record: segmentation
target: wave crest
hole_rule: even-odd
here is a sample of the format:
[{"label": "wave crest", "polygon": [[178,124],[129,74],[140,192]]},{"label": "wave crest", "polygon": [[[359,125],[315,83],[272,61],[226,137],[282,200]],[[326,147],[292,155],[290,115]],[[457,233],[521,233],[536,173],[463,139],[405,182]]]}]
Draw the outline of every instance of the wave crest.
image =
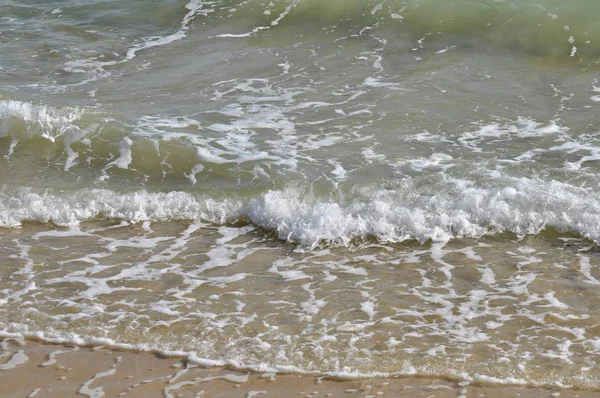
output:
[{"label": "wave crest", "polygon": [[182,192],[154,193],[144,191],[120,193],[105,189],[88,189],[69,194],[37,193],[28,188],[0,196],[0,227],[18,227],[25,221],[71,225],[99,217],[116,218],[132,222],[146,221],[199,220],[220,224],[246,220],[259,227],[275,231],[280,239],[313,248],[322,243],[349,245],[353,239],[375,237],[382,242],[401,242],[406,240],[429,241],[444,241],[464,237],[477,238],[484,235],[511,232],[519,235],[536,234],[548,227],[554,227],[560,231],[576,233],[600,243],[600,202],[590,190],[554,181],[550,182],[523,178],[516,181],[513,187],[486,188],[449,186],[441,188],[439,193],[427,196],[413,190],[378,191],[370,196],[346,201],[327,201],[308,195],[300,189],[269,191],[253,198],[231,197],[223,200]]}]

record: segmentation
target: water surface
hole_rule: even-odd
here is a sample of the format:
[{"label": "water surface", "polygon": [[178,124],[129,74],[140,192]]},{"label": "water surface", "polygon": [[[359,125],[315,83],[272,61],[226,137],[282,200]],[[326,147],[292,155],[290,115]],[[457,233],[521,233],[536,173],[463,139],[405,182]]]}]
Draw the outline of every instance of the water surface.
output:
[{"label": "water surface", "polygon": [[598,124],[600,41],[600,5],[595,1],[514,0],[510,1],[360,0],[200,1],[7,1],[0,5],[0,245],[0,328],[6,336],[15,334],[55,341],[99,342],[139,349],[183,352],[202,362],[243,368],[346,376],[401,375],[431,376],[509,384],[600,388],[598,309],[600,218],[600,140]]}]

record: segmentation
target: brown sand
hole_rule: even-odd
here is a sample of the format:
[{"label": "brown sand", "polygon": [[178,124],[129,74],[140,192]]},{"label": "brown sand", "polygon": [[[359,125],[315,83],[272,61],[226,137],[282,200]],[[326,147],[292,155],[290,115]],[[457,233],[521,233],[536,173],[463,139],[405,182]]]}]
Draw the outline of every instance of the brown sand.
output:
[{"label": "brown sand", "polygon": [[201,368],[180,358],[162,358],[155,354],[127,352],[99,347],[79,347],[4,339],[0,353],[0,397],[67,397],[78,396],[101,397],[229,397],[233,398],[270,397],[372,397],[428,397],[435,398],[458,397],[600,397],[600,392],[533,388],[475,385],[431,378],[389,378],[342,381],[303,375],[281,375],[250,373],[221,368]]}]

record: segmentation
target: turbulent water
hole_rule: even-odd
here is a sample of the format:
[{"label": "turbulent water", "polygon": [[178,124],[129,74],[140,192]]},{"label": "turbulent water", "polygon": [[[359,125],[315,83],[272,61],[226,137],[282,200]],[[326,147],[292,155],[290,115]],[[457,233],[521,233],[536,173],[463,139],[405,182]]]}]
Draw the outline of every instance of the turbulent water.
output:
[{"label": "turbulent water", "polygon": [[494,383],[600,389],[600,120],[600,3],[595,0],[331,0],[215,1],[7,0],[0,2],[0,330],[5,335],[183,353],[200,362],[258,370],[288,371],[352,377],[380,375],[434,376]]}]

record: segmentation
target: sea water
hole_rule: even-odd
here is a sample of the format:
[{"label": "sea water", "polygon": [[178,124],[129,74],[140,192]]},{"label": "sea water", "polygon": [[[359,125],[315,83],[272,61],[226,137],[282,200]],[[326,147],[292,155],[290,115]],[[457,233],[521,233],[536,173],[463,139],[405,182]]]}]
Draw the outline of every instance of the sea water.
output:
[{"label": "sea water", "polygon": [[0,2],[0,330],[2,335],[184,354],[201,363],[273,372],[295,372],[344,377],[388,375],[432,376],[502,384],[600,388],[600,121],[600,2],[589,0],[364,0],[62,1],[10,0]]}]

